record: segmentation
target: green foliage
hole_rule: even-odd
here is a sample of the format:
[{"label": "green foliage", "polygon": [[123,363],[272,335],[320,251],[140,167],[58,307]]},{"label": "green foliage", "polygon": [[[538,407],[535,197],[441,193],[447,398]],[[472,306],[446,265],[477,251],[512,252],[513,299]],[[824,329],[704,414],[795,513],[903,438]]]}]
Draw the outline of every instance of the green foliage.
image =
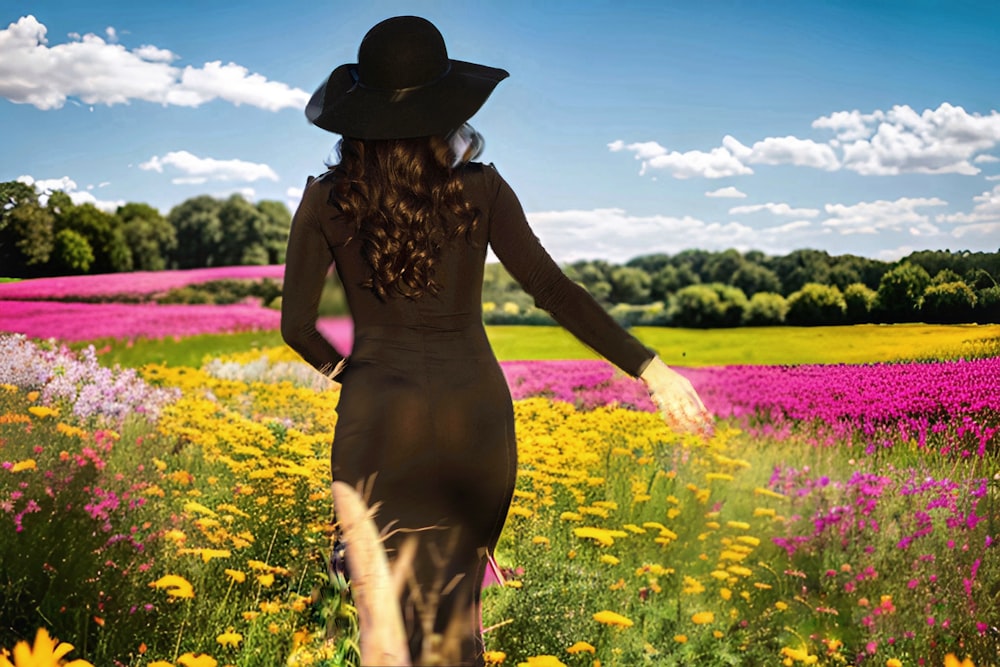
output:
[{"label": "green foliage", "polygon": [[74,231],[86,240],[92,250],[94,258],[90,268],[94,273],[111,273],[129,271],[133,269],[132,253],[126,241],[122,221],[114,215],[106,213],[90,203],[61,209],[56,218],[55,228],[56,232],[66,229]]},{"label": "green foliage", "polygon": [[831,325],[843,323],[846,312],[846,303],[842,294],[837,287],[815,283],[808,283],[788,297],[788,310],[786,321],[790,324],[804,326]]},{"label": "green foliage", "polygon": [[87,239],[77,232],[67,228],[59,231],[55,236],[54,249],[52,264],[60,269],[62,273],[70,274],[77,273],[86,273],[94,262],[94,253]]},{"label": "green foliage", "polygon": [[920,308],[924,292],[931,281],[929,273],[921,266],[904,261],[886,273],[880,281],[873,310],[885,322],[913,322],[919,319]]},{"label": "green foliage", "polygon": [[770,292],[756,292],[751,297],[743,314],[742,323],[748,326],[766,326],[779,325],[785,322],[789,307],[786,299],[779,294]]},{"label": "green foliage", "polygon": [[0,262],[6,275],[18,277],[37,275],[50,258],[54,242],[54,217],[48,209],[40,205],[34,187],[15,181],[0,183]]},{"label": "green foliage", "polygon": [[853,324],[859,324],[871,321],[870,312],[875,302],[876,296],[876,292],[863,283],[857,282],[846,286],[842,293],[845,301],[847,322]]},{"label": "green foliage", "polygon": [[249,280],[228,279],[207,282],[176,288],[156,298],[157,303],[174,304],[229,304],[241,302],[249,298],[259,299],[264,306],[271,306],[281,294],[281,286],[272,279],[264,279],[259,281]]},{"label": "green foliage", "polygon": [[162,270],[168,267],[168,259],[177,248],[177,235],[175,229],[158,210],[146,204],[129,203],[118,208],[116,215],[122,222],[125,239],[131,251],[135,270],[152,271]]},{"label": "green foliage", "polygon": [[742,290],[747,297],[751,297],[760,292],[781,293],[781,281],[773,270],[759,264],[747,263],[736,270],[731,276],[729,281],[734,286]]},{"label": "green foliage", "polygon": [[206,195],[188,199],[171,209],[167,219],[176,231],[177,246],[171,258],[171,266],[179,269],[196,268],[222,265],[220,248],[223,238],[222,226],[218,215],[222,202]]},{"label": "green foliage", "polygon": [[613,269],[610,273],[611,292],[610,297],[611,302],[619,304],[639,304],[648,303],[650,296],[651,279],[648,273],[638,268],[621,266]]},{"label": "green foliage", "polygon": [[1000,286],[993,286],[977,290],[976,295],[976,305],[974,314],[977,322],[982,323],[1000,323]]},{"label": "green foliage", "polygon": [[[976,303],[976,294],[963,281],[944,282],[932,284],[925,290],[921,306],[921,311],[926,322],[947,323],[957,323],[971,321],[974,317],[974,311]],[[954,273],[944,269],[938,276],[947,273]]]}]

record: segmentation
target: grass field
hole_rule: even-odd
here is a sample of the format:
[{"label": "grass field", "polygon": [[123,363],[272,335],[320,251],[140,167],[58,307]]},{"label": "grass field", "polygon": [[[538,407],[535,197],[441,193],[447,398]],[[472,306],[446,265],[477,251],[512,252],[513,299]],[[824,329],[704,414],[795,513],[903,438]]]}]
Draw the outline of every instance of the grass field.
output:
[{"label": "grass field", "polygon": [[[867,325],[824,327],[768,327],[702,330],[658,327],[639,327],[632,331],[646,345],[656,350],[668,364],[689,367],[754,364],[778,365],[864,363],[963,356],[970,357],[992,356],[1000,353],[1000,325],[911,325]],[[182,339],[138,340],[130,344],[116,342],[95,344],[103,362],[133,367],[149,363],[162,363],[198,367],[205,358],[233,352],[283,345],[278,331],[189,336]],[[487,331],[498,358],[503,360],[597,359],[597,355],[560,327],[532,326],[490,326]]]}]

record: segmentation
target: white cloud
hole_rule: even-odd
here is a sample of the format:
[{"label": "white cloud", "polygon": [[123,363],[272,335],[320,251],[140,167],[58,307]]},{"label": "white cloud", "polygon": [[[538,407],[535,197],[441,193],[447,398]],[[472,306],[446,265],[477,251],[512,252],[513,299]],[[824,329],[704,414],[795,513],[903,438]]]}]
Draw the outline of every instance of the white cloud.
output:
[{"label": "white cloud", "polygon": [[992,189],[974,197],[975,204],[971,212],[941,215],[937,216],[937,222],[965,225],[988,223],[1000,223],[1000,184]]},{"label": "white cloud", "polygon": [[978,155],[973,161],[975,163],[993,163],[1000,162],[1000,158],[992,155],[987,154]]},{"label": "white cloud", "polygon": [[727,135],[723,140],[723,145],[740,159],[747,163],[776,165],[789,164],[797,166],[806,166],[831,171],[839,169],[840,163],[832,146],[827,143],[819,143],[806,139],[800,139],[793,136],[777,137],[770,137],[754,143],[751,147],[746,147],[733,137]]},{"label": "white cloud", "polygon": [[992,175],[994,176],[989,176],[985,177],[985,180],[990,181],[995,181],[1000,180],[1000,175]]},{"label": "white cloud", "polygon": [[917,209],[947,205],[947,202],[938,198],[908,198],[904,197],[893,201],[880,200],[849,205],[839,204],[827,204],[824,211],[831,216],[822,221],[822,225],[843,234],[876,234],[884,230],[901,231],[905,229],[918,231],[921,235],[937,233],[938,229],[931,224],[929,216]]},{"label": "white cloud", "polygon": [[747,195],[733,186],[729,186],[712,191],[705,192],[705,197],[716,198],[746,198]]},{"label": "white cloud", "polygon": [[62,191],[66,193],[74,204],[79,205],[89,203],[102,210],[114,213],[119,206],[126,204],[125,200],[100,200],[93,196],[90,191],[94,189],[94,185],[88,185],[85,190],[79,190],[76,182],[67,176],[56,179],[36,179],[29,175],[22,175],[17,178],[18,181],[34,187],[39,194],[39,201],[43,206],[47,203],[49,195],[55,191]]},{"label": "white cloud", "polygon": [[0,31],[0,96],[16,103],[30,104],[42,110],[62,108],[69,97],[77,97],[86,105],[114,105],[139,100],[162,104],[195,107],[218,98],[236,104],[247,104],[273,111],[286,108],[303,108],[310,97],[305,91],[266,78],[234,63],[209,62],[200,67],[187,66],[182,70],[169,64],[178,58],[172,51],[147,44],[131,50],[109,38],[118,34],[110,27],[107,32],[108,40],[94,34],[86,34],[73,41],[49,46],[46,39],[47,27],[29,14]]},{"label": "white cloud", "polygon": [[785,203],[773,203],[769,202],[764,204],[749,205],[745,205],[734,207],[729,210],[730,215],[739,215],[764,211],[769,212],[774,215],[784,216],[805,217],[810,218],[818,216],[821,212],[817,209],[805,208],[793,208],[789,205]]},{"label": "white cloud", "polygon": [[170,167],[179,171],[184,175],[173,178],[174,184],[198,184],[210,181],[256,181],[262,179],[277,181],[278,176],[271,167],[263,163],[255,163],[237,159],[223,160],[199,157],[185,150],[168,152],[164,157],[154,156],[144,163],[139,164],[139,169],[163,173],[165,167]]},{"label": "white cloud", "polygon": [[837,139],[842,142],[852,142],[870,137],[872,133],[871,124],[884,119],[884,112],[877,110],[871,114],[863,114],[857,110],[851,111],[839,111],[813,121],[812,128],[830,129],[836,132]]},{"label": "white cloud", "polygon": [[717,147],[708,152],[694,150],[683,153],[668,150],[655,141],[626,144],[619,139],[607,145],[612,152],[628,150],[634,153],[636,159],[641,161],[640,175],[644,175],[649,170],[667,170],[674,178],[683,179],[694,177],[717,178],[754,173],[751,169],[745,166],[726,147]]},{"label": "white cloud", "polygon": [[981,171],[972,164],[976,153],[990,150],[1000,142],[1000,113],[993,111],[988,115],[969,114],[961,107],[943,103],[936,109],[926,109],[919,114],[907,105],[897,105],[888,111],[857,117],[868,133],[852,132],[850,136],[853,140],[843,145],[843,167],[865,175],[893,175],[903,173],[927,173],[932,174],[951,173],[974,175]]},{"label": "white cloud", "polygon": [[811,232],[809,221],[799,221],[771,228],[756,229],[739,222],[720,222],[706,221],[690,216],[649,215],[645,216],[634,215],[619,207],[588,210],[566,210],[528,213],[529,221],[545,247],[558,262],[570,262],[582,259],[602,258],[615,262],[623,262],[640,255],[659,253],[675,254],[686,249],[697,248],[711,250],[734,248],[741,251],[756,249],[771,253],[786,253],[803,245],[804,232]]}]

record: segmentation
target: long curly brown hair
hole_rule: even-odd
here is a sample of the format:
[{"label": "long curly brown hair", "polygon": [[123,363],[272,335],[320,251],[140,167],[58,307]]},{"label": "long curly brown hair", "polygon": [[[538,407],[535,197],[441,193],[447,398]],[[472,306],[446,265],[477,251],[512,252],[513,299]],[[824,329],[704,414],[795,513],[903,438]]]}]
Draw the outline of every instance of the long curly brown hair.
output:
[{"label": "long curly brown hair", "polygon": [[355,226],[357,240],[362,243],[362,252],[372,269],[372,276],[361,284],[372,289],[383,301],[395,295],[416,299],[427,293],[436,294],[442,287],[435,279],[435,268],[444,246],[451,240],[463,235],[469,240],[479,213],[464,197],[459,167],[452,169],[453,153],[443,137],[379,140],[362,140],[345,137],[338,143],[339,163],[329,166],[333,182],[330,200]]}]

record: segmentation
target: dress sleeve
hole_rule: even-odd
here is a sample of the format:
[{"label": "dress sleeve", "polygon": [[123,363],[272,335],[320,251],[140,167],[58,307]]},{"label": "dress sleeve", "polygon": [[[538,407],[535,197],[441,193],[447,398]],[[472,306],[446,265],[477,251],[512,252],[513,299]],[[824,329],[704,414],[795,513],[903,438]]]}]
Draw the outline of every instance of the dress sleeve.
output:
[{"label": "dress sleeve", "polygon": [[292,221],[287,248],[282,293],[281,316],[281,334],[285,342],[307,362],[323,374],[330,376],[344,357],[316,328],[320,298],[334,258],[332,249],[320,226],[318,197],[326,190],[311,180]]},{"label": "dress sleeve", "polygon": [[618,324],[585,289],[567,277],[543,247],[531,229],[516,194],[495,170],[488,168],[484,170],[494,182],[489,189],[495,193],[495,200],[489,210],[489,229],[490,245],[504,266],[526,291],[533,297],[537,306],[551,314],[556,321],[582,342],[632,376],[638,377],[655,354]]}]

